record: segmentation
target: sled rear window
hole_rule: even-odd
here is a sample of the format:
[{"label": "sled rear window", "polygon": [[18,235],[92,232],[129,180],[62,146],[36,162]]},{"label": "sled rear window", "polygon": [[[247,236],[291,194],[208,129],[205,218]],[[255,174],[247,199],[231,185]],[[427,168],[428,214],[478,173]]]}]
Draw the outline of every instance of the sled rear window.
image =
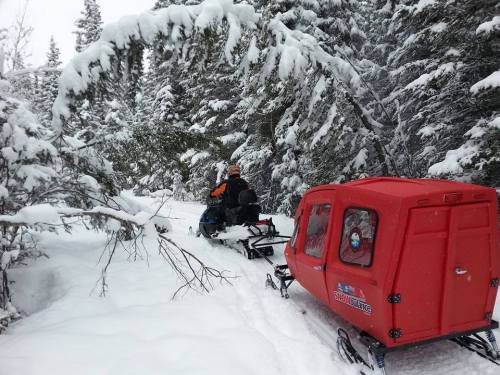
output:
[{"label": "sled rear window", "polygon": [[377,213],[373,210],[358,208],[348,208],[344,214],[342,237],[340,249],[340,258],[343,262],[364,267],[368,267],[372,265],[373,255],[374,243],[378,219]]},{"label": "sled rear window", "polygon": [[331,204],[320,204],[312,206],[308,222],[306,239],[304,249],[304,254],[318,258],[322,258],[323,250],[327,232],[329,219],[331,208]]}]

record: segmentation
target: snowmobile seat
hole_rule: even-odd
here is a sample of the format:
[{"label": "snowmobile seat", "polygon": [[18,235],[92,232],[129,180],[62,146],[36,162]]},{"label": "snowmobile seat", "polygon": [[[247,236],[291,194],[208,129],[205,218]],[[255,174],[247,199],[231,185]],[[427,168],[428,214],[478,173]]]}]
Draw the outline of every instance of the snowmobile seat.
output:
[{"label": "snowmobile seat", "polygon": [[256,194],[253,189],[247,189],[240,192],[238,201],[239,201],[240,206],[233,208],[226,208],[225,213],[227,225],[241,225],[250,223],[251,224],[255,223],[259,221],[259,215],[261,211],[261,207],[258,203],[258,199]]},{"label": "snowmobile seat", "polygon": [[239,195],[238,200],[240,206],[244,206],[257,205],[258,203],[258,198],[256,192],[252,189],[247,189],[242,191],[241,191]]},{"label": "snowmobile seat", "polygon": [[258,203],[258,199],[257,195],[253,189],[248,189],[243,191],[239,193],[240,214],[243,219],[243,223],[255,223],[259,221],[259,215],[261,212],[261,207]]}]

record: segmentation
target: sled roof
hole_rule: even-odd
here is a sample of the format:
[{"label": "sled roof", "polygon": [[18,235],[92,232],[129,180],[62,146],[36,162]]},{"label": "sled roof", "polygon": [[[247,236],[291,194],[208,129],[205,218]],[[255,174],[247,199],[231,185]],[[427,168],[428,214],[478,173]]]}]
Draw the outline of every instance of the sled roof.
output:
[{"label": "sled roof", "polygon": [[411,179],[391,177],[378,177],[376,178],[368,178],[357,180],[343,184],[336,184],[322,185],[309,190],[309,192],[324,190],[333,190],[357,192],[361,194],[371,193],[375,193],[398,199],[410,198],[445,197],[445,200],[452,199],[452,194],[458,195],[464,194],[469,198],[472,194],[475,199],[486,198],[494,199],[496,193],[494,189],[476,185],[469,184],[446,180],[428,179]]}]

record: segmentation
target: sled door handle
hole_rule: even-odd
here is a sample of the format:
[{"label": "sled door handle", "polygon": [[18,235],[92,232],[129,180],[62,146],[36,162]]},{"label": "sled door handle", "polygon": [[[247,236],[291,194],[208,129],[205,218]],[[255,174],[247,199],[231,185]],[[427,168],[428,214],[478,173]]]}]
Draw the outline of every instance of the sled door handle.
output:
[{"label": "sled door handle", "polygon": [[468,272],[467,270],[460,267],[456,267],[454,271],[455,273],[455,274],[459,275],[463,275],[467,273]]},{"label": "sled door handle", "polygon": [[313,266],[313,269],[317,271],[322,271],[324,270],[324,266],[322,265],[316,265],[318,266]]}]

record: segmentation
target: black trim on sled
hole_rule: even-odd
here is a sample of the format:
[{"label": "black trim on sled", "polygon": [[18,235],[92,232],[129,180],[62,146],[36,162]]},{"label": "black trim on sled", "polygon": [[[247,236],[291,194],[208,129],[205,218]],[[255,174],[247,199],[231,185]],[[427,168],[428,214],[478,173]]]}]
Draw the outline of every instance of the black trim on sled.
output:
[{"label": "black trim on sled", "polygon": [[371,350],[376,354],[383,354],[395,351],[438,342],[444,340],[451,340],[465,336],[471,336],[471,335],[499,328],[499,322],[492,320],[489,326],[482,327],[477,329],[453,333],[451,334],[413,343],[404,344],[394,347],[388,348],[369,334],[363,331],[360,334],[360,340],[362,344],[363,344]]}]

